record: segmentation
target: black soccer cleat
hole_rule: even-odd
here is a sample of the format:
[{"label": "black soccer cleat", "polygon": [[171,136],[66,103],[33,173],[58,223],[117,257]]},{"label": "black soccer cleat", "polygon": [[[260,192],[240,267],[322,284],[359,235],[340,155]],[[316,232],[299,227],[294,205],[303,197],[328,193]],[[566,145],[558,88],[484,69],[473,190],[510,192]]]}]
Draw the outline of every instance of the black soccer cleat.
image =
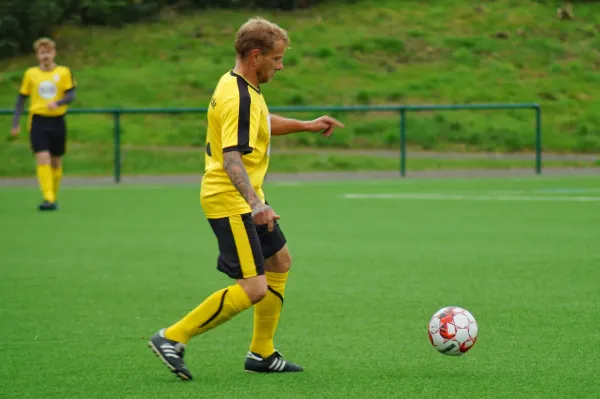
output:
[{"label": "black soccer cleat", "polygon": [[290,372],[301,372],[305,370],[302,367],[296,364],[286,360],[284,360],[282,354],[276,351],[267,358],[263,358],[259,355],[252,352],[248,352],[245,362],[245,371],[256,373],[267,373]]},{"label": "black soccer cleat", "polygon": [[50,202],[45,200],[45,201],[38,206],[38,209],[41,211],[53,211],[58,209],[58,206],[56,202]]},{"label": "black soccer cleat", "polygon": [[162,329],[152,337],[148,343],[153,352],[158,356],[169,369],[181,379],[185,381],[193,380],[190,372],[187,368],[183,360],[185,348],[185,345],[179,342],[170,340],[165,337],[164,333],[166,329]]}]

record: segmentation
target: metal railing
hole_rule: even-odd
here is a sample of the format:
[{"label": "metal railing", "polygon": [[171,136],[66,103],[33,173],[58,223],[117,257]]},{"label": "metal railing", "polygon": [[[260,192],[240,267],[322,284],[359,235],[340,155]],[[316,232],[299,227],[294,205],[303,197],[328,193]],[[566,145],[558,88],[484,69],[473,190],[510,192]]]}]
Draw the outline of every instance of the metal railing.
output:
[{"label": "metal railing", "polygon": [[[533,109],[535,113],[535,170],[537,174],[541,174],[542,168],[542,142],[541,109],[539,104],[531,103],[497,104],[462,104],[440,105],[369,105],[347,106],[280,106],[270,107],[270,111],[275,113],[298,112],[328,112],[332,113],[367,112],[394,112],[399,114],[400,172],[401,177],[406,177],[406,163],[407,157],[406,153],[407,139],[407,112],[436,111],[487,110]],[[121,116],[128,114],[172,114],[207,113],[207,107],[198,107],[196,108],[104,108],[96,109],[70,109],[68,114],[112,114],[114,119],[113,137],[114,143],[114,179],[117,184],[121,179]],[[0,109],[0,115],[13,114],[11,109]]]}]

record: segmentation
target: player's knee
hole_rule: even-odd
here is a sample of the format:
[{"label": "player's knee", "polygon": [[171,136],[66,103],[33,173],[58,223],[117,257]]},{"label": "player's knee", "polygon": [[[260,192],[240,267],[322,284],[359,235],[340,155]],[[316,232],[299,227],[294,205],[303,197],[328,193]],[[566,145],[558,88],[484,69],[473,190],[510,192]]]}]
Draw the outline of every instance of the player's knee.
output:
[{"label": "player's knee", "polygon": [[283,253],[279,262],[279,267],[282,272],[286,272],[289,271],[292,265],[292,258],[289,252],[286,251],[284,254]]},{"label": "player's knee", "polygon": [[61,158],[59,157],[52,156],[50,161],[51,165],[51,167],[57,169],[62,167],[62,165]]},{"label": "player's knee", "polygon": [[265,263],[265,270],[270,272],[281,273],[285,273],[290,270],[292,263],[292,259],[289,251],[285,248],[276,254],[268,259]]},{"label": "player's knee", "polygon": [[263,276],[256,276],[258,277],[246,280],[241,284],[253,305],[261,301],[265,296],[268,290],[268,286],[266,280]]},{"label": "player's knee", "polygon": [[266,295],[268,287],[266,284],[254,287],[250,290],[249,289],[250,292],[246,291],[252,304],[255,304],[261,301]]},{"label": "player's knee", "polygon": [[35,154],[37,163],[39,165],[48,165],[52,162],[51,161],[50,153],[46,151],[42,151]]}]

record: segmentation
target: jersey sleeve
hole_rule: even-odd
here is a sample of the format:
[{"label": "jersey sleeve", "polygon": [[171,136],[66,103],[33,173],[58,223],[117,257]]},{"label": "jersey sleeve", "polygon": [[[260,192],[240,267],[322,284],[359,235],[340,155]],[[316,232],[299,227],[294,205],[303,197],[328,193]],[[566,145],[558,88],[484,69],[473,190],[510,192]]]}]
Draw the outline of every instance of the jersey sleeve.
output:
[{"label": "jersey sleeve", "polygon": [[31,93],[31,83],[29,70],[27,70],[24,74],[19,93],[24,96],[29,96]]},{"label": "jersey sleeve", "polygon": [[223,152],[238,151],[244,154],[248,154],[252,152],[257,139],[259,123],[259,114],[256,107],[252,107],[250,95],[241,95],[227,100],[222,106],[220,111],[222,131],[221,130]]},{"label": "jersey sleeve", "polygon": [[76,87],[76,83],[71,70],[67,67],[65,67],[63,83],[64,87],[64,91],[67,91],[72,89]]}]

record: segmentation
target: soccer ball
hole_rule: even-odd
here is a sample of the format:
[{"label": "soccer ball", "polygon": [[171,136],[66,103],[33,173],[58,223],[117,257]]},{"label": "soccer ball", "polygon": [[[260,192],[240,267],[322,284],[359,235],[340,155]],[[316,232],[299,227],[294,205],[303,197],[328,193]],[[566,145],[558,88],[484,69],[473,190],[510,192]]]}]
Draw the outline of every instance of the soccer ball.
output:
[{"label": "soccer ball", "polygon": [[457,356],[461,356],[472,348],[477,339],[478,331],[478,326],[476,321],[472,314],[466,310],[459,307],[445,307],[436,312],[432,317],[429,323],[428,331],[429,339],[434,348],[444,355]]}]

